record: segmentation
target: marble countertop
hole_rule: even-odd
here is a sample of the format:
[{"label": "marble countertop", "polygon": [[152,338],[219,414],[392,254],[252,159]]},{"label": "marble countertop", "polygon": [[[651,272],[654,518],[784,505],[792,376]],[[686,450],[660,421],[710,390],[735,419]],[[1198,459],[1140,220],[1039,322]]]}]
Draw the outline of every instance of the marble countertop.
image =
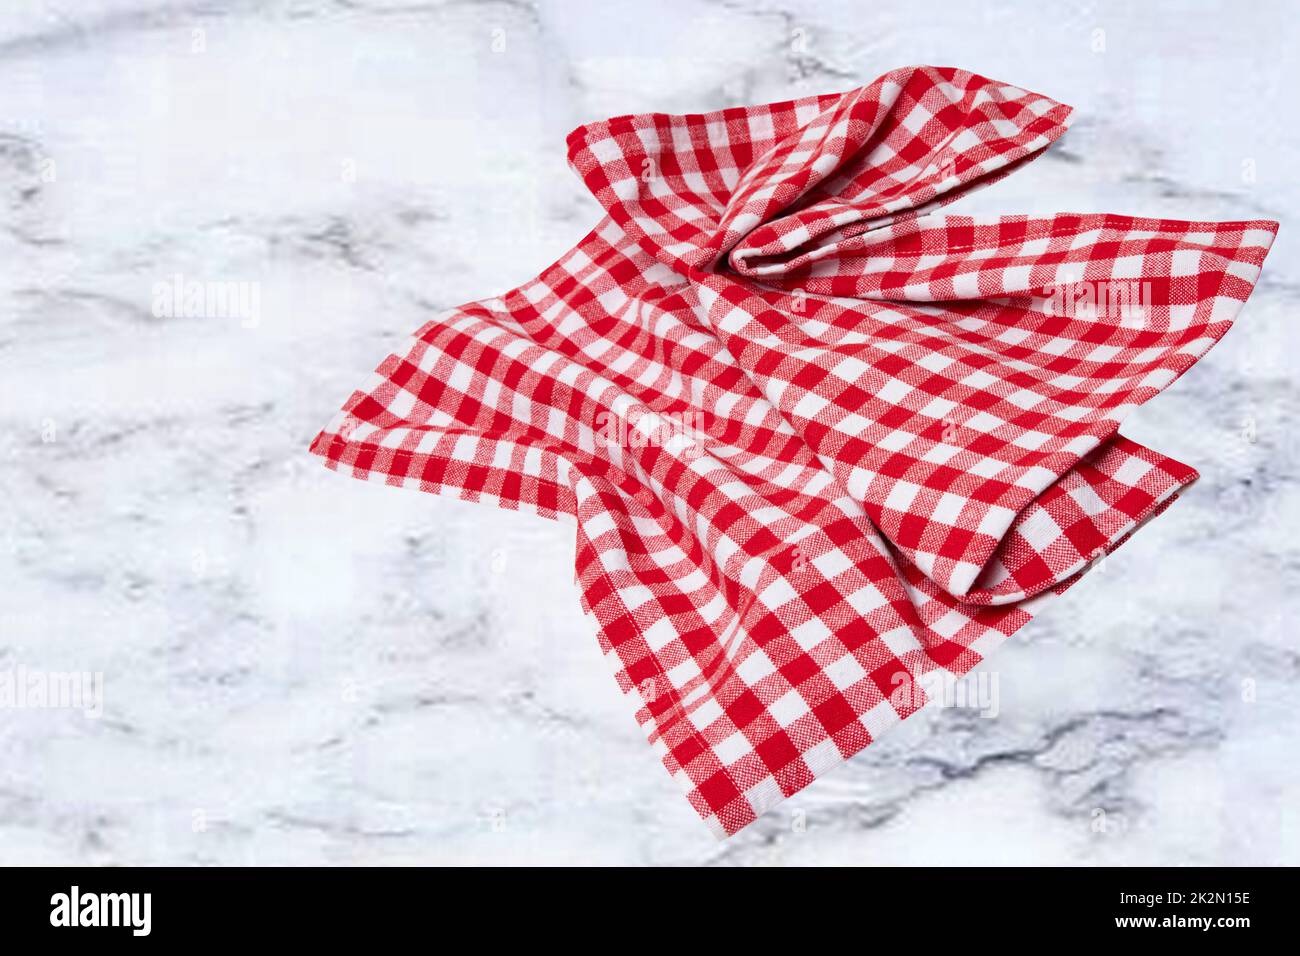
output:
[{"label": "marble countertop", "polygon": [[[1287,4],[986,3],[834,2],[404,2],[400,0],[44,0],[0,12],[0,670],[103,673],[103,710],[0,708],[0,863],[172,864],[527,863],[783,864],[1300,864],[1300,662],[1293,625],[1300,607],[1300,506],[1296,324],[1300,270],[1289,214],[1300,210],[1300,142],[1289,103],[1300,85],[1299,26]],[[1001,690],[998,717],[929,709],[735,838],[719,844],[698,821],[642,738],[598,651],[572,581],[571,526],[351,480],[323,469],[306,444],[382,356],[437,309],[515,287],[569,248],[597,219],[597,206],[564,163],[564,134],[582,121],[638,110],[693,111],[850,88],[911,62],[961,66],[1075,105],[1075,128],[1042,160],[960,205],[967,213],[1109,211],[1186,219],[1278,218],[1282,231],[1240,323],[1196,368],[1129,421],[1130,436],[1200,468],[1203,478],[1172,508],[990,659]],[[236,318],[157,314],[158,287],[179,281],[255,283],[258,314]]]}]

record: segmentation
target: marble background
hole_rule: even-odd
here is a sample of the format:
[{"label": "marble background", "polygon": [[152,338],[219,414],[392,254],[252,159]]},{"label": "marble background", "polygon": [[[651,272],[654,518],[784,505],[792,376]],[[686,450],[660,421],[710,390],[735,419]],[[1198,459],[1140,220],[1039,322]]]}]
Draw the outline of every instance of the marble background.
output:
[{"label": "marble background", "polygon": [[[100,720],[72,710],[0,709],[0,862],[115,864],[592,863],[717,864],[1271,864],[1300,862],[1300,662],[1292,624],[1300,597],[1297,319],[1300,267],[1290,220],[1300,206],[1294,95],[1300,84],[1300,22],[1287,3],[887,2],[406,2],[402,0],[40,0],[3,5],[0,38],[0,667],[103,672],[106,704]],[[581,121],[634,110],[694,111],[855,87],[898,65],[954,64],[1051,95],[1077,107],[1075,128],[1044,159],[960,204],[960,212],[1109,211],[1183,218],[1278,218],[1284,227],[1238,327],[1195,369],[1130,420],[1129,435],[1199,467],[1204,477],[1176,505],[994,656],[1001,713],[928,710],[728,843],[712,839],[643,741],[578,608],[570,526],[345,479],[306,454],[306,443],[389,349],[439,308],[506,290],[531,277],[588,231],[598,208],[564,164],[563,135]],[[174,278],[259,283],[259,321],[155,316],[152,291]]]}]

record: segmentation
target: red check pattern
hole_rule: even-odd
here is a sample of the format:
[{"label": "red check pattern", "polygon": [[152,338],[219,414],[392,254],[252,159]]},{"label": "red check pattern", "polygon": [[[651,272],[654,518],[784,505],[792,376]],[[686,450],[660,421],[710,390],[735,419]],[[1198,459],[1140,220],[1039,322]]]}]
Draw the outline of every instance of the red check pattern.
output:
[{"label": "red check pattern", "polygon": [[[905,68],[849,93],[701,114],[623,116],[581,127],[569,136],[569,161],[608,213],[582,242],[534,280],[498,298],[469,303],[433,319],[389,356],[311,446],[331,466],[365,478],[575,521],[580,591],[621,687],[639,700],[638,720],[696,809],[718,835],[731,835],[917,710],[935,676],[964,674],[1195,478],[1194,470],[1117,434],[1123,416],[1170,384],[1224,334],[1252,289],[1278,225],[1272,222],[1185,222],[1090,214],[978,219],[938,214],[937,208],[1029,161],[1065,131],[1070,109],[1045,97],[955,69]],[[703,434],[662,427],[673,420],[703,423]]]}]

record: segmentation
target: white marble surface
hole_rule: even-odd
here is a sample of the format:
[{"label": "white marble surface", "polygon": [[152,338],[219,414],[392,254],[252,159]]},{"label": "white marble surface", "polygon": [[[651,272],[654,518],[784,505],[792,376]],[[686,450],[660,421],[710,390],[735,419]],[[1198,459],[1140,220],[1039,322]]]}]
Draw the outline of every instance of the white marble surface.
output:
[{"label": "white marble surface", "polygon": [[[96,721],[71,710],[0,709],[0,863],[488,863],[1257,864],[1300,862],[1300,664],[1293,623],[1300,597],[1297,312],[1300,270],[1290,219],[1300,210],[1297,19],[1287,4],[783,2],[556,3],[371,0],[40,0],[3,6],[0,36],[0,667],[103,672],[105,715]],[[582,617],[571,578],[571,527],[348,479],[322,469],[305,445],[388,349],[440,307],[502,291],[532,276],[590,228],[597,206],[564,164],[563,134],[581,121],[636,110],[692,111],[854,87],[897,65],[922,62],[954,64],[1046,93],[1078,108],[1075,127],[1049,156],[962,204],[963,211],[1112,211],[1183,218],[1279,218],[1283,230],[1239,325],[1200,365],[1130,421],[1130,435],[1199,467],[1204,477],[1181,501],[987,663],[999,674],[1000,716],[927,711],[730,842],[714,842],[643,741]],[[177,273],[194,280],[260,282],[260,321],[154,317],[150,292]]]}]

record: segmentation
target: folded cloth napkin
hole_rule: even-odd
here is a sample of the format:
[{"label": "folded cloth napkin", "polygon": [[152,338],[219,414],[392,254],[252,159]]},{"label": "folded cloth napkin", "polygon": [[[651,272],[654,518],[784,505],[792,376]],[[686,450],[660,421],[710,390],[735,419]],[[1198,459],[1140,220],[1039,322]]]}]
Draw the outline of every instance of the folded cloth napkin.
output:
[{"label": "folded cloth napkin", "polygon": [[953,68],[901,68],[855,91],[693,115],[632,114],[582,126],[568,136],[569,161],[607,213],[575,248],[520,288],[439,314],[389,356],[311,446],[331,466],[365,478],[575,521],[577,581],[621,689],[636,696],[638,721],[699,814],[720,837],[733,834],[920,708],[937,684],[970,669],[1197,476],[1193,469],[1117,434],[1122,418],[1176,379],[1224,334],[1251,291],[1278,226],[1273,221],[1188,222],[1103,214],[986,217],[944,216],[935,209],[1031,160],[1065,131],[1071,109],[1046,97]]}]

